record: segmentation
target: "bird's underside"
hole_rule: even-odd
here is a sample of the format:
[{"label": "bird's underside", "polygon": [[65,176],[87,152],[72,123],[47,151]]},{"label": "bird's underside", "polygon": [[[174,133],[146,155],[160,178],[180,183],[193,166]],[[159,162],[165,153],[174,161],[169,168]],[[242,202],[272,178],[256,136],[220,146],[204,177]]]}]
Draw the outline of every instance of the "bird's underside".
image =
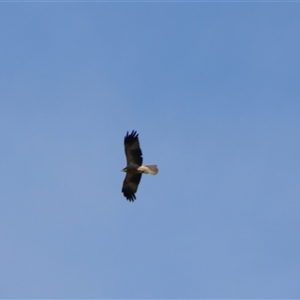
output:
[{"label": "bird's underside", "polygon": [[142,166],[143,159],[142,154],[139,143],[138,135],[136,131],[132,131],[129,135],[128,131],[124,139],[125,153],[127,162],[127,166],[122,171],[127,173],[123,182],[122,192],[127,200],[132,201],[136,199],[135,193],[137,192],[138,186],[140,182],[142,174],[156,175],[158,173],[158,169],[156,165],[152,165]]}]

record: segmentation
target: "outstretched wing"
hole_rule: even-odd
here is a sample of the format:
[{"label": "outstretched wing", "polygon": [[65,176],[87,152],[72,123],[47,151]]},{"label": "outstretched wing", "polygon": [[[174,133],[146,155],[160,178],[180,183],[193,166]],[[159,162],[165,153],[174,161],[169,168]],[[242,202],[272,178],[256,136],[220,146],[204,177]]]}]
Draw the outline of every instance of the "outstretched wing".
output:
[{"label": "outstretched wing", "polygon": [[124,139],[125,153],[127,162],[127,166],[131,163],[137,164],[137,165],[141,166],[143,161],[142,154],[142,152],[140,148],[138,136],[137,132],[133,130],[129,135],[128,131]]},{"label": "outstretched wing", "polygon": [[141,179],[142,174],[140,173],[135,172],[137,171],[131,172],[130,171],[126,173],[126,176],[123,182],[122,192],[126,198],[126,199],[130,201],[134,201],[136,199],[135,194],[137,191],[139,183]]}]

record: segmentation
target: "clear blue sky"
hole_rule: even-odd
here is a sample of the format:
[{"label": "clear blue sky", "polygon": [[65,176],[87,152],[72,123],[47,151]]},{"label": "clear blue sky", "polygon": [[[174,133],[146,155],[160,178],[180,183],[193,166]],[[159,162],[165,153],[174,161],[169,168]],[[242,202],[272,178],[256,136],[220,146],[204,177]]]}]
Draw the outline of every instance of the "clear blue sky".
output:
[{"label": "clear blue sky", "polygon": [[[0,227],[0,298],[243,298],[300,298],[300,292],[300,64],[300,3],[0,3],[1,64],[0,68],[1,176]],[[139,131],[145,164],[159,164],[160,174],[143,177],[134,203],[127,202],[121,193],[125,162],[123,140],[126,130]]]}]

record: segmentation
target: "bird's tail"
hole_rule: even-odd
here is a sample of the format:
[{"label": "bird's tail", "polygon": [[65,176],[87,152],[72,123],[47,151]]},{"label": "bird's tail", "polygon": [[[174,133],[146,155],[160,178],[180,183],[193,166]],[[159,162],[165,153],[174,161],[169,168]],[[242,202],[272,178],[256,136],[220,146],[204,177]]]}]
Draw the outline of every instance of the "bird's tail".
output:
[{"label": "bird's tail", "polygon": [[158,171],[157,165],[149,165],[145,166],[142,166],[137,169],[145,174],[154,175],[155,175],[159,172]]}]

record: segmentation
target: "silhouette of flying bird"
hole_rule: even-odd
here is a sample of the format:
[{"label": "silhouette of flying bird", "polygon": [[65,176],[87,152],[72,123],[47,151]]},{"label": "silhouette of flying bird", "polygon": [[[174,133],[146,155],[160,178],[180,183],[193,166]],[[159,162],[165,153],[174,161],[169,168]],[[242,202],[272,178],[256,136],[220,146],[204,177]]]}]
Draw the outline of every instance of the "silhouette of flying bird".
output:
[{"label": "silhouette of flying bird", "polygon": [[156,175],[158,173],[158,169],[156,165],[148,165],[144,166],[142,165],[143,161],[142,152],[139,144],[139,140],[138,135],[136,131],[132,130],[132,131],[129,135],[128,131],[124,139],[125,155],[126,155],[127,165],[122,171],[127,173],[123,182],[122,192],[128,201],[134,201],[136,198],[135,193],[137,192],[138,186],[140,182],[142,174]]}]

